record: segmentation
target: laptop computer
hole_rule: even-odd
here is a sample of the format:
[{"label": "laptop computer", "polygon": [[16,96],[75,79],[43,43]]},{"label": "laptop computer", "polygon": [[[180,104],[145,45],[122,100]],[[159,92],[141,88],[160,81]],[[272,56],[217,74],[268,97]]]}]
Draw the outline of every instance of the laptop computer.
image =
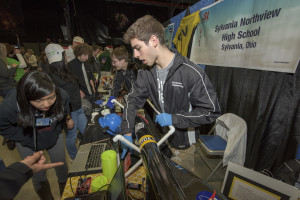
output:
[{"label": "laptop computer", "polygon": [[83,175],[95,173],[98,173],[102,171],[101,158],[101,154],[106,150],[108,146],[107,143],[104,143],[92,144],[88,144],[80,145],[76,157],[71,165],[70,169],[69,170],[69,175],[70,177]]},{"label": "laptop computer", "polygon": [[111,182],[108,187],[108,190],[97,191],[97,192],[81,195],[77,195],[72,197],[66,198],[64,199],[67,200],[90,200],[94,199],[101,200],[127,200],[126,189],[125,179],[123,161],[122,161],[119,166]]}]

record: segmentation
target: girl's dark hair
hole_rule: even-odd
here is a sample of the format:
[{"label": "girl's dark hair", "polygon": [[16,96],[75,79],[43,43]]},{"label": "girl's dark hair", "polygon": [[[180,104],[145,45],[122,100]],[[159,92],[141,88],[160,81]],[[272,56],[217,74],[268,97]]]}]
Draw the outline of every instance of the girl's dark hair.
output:
[{"label": "girl's dark hair", "polygon": [[55,86],[55,85],[50,77],[47,73],[39,71],[31,71],[23,76],[18,83],[17,88],[17,100],[20,111],[19,115],[18,124],[19,125],[25,128],[29,126],[35,126],[35,115],[37,110],[31,105],[30,101],[34,101],[49,95],[54,91],[56,95],[56,100],[47,113],[47,117],[51,116],[52,117],[56,117],[57,120],[60,121],[64,118],[64,107],[61,96],[59,88]]},{"label": "girl's dark hair", "polygon": [[64,80],[68,82],[72,82],[77,81],[79,80],[71,73],[69,69],[65,63],[65,52],[63,52],[62,59],[61,61],[51,63],[48,67],[48,71],[50,75],[55,74],[57,75]]}]

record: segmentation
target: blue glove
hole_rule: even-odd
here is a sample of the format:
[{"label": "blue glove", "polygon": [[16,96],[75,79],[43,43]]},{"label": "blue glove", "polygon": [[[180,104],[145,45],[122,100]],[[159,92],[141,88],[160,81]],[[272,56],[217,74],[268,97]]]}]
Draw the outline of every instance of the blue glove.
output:
[{"label": "blue glove", "polygon": [[172,125],[172,115],[167,113],[163,113],[158,115],[157,116],[155,120],[155,122],[158,122],[159,123],[161,127],[169,126]]},{"label": "blue glove", "polygon": [[[128,150],[131,150],[132,148],[128,146],[124,143],[122,141],[121,146],[123,151],[122,152],[121,159],[125,159],[124,158]],[[124,135],[123,135],[125,139],[132,143],[133,143],[132,136]]]},{"label": "blue glove", "polygon": [[103,104],[103,100],[96,100],[94,103],[100,106]]},{"label": "blue glove", "polygon": [[110,96],[109,100],[108,100],[106,105],[108,105],[109,109],[115,108],[114,107],[114,103],[110,101],[117,98],[113,97],[115,96]]}]

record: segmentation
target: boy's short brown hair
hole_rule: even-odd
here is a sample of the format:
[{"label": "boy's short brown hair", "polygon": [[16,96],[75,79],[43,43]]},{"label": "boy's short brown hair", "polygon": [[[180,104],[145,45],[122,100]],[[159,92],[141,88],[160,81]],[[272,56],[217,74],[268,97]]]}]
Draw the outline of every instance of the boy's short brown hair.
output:
[{"label": "boy's short brown hair", "polygon": [[128,57],[128,52],[124,46],[120,46],[122,47],[117,47],[114,49],[113,50],[111,54],[111,58],[115,57],[116,59],[120,60],[125,59],[127,62],[129,55]]},{"label": "boy's short brown hair", "polygon": [[124,41],[129,44],[131,40],[135,38],[137,39],[145,42],[147,45],[152,35],[156,35],[158,38],[161,45],[165,45],[164,38],[164,28],[162,24],[150,15],[145,15],[144,17],[140,18],[128,28],[126,32],[123,37]]},{"label": "boy's short brown hair", "polygon": [[76,57],[80,56],[84,54],[88,54],[91,55],[92,53],[92,47],[87,44],[83,43],[84,44],[78,44],[74,49],[74,53],[75,57]]}]

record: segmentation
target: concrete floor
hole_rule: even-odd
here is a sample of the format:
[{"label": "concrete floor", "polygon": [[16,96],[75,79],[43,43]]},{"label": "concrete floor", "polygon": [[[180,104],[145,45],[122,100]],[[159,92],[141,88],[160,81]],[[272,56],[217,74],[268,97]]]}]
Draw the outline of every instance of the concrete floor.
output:
[{"label": "concrete floor", "polygon": [[[192,173],[200,178],[205,180],[211,172],[210,170],[203,161],[200,156],[207,160],[208,164],[213,168],[220,162],[221,158],[213,159],[208,159],[197,145],[196,146],[197,153],[195,155],[194,167],[188,165],[190,164],[182,163],[187,169],[195,167]],[[22,188],[18,194],[15,199],[18,200],[37,200],[39,199],[33,188],[31,180],[29,180]],[[6,145],[1,146],[0,156],[4,161],[7,166],[15,162],[20,160],[20,157],[16,149],[12,151],[8,149]],[[222,186],[223,180],[225,174],[226,168],[221,168],[213,175],[208,183],[212,186],[217,190],[220,191]],[[54,169],[47,170],[47,175],[51,188],[53,195],[55,200],[60,199],[58,184],[56,176]],[[70,164],[70,160],[66,152],[67,163]],[[2,144],[3,137],[0,136],[0,144]],[[49,160],[47,153],[45,153],[46,159]]]},{"label": "concrete floor", "polygon": [[[20,161],[21,159],[18,152],[16,148],[13,150],[9,150],[6,145],[2,146],[3,137],[1,135],[0,137],[0,150],[1,148],[0,154],[0,158],[2,158],[5,163],[6,167],[7,166],[17,161]],[[39,199],[38,195],[34,191],[31,179],[21,188],[21,189],[17,196],[16,195],[15,200],[39,200]],[[47,171],[47,175],[51,188],[52,193],[55,200],[61,199],[60,198],[60,197],[57,178],[54,169],[50,169],[48,170]],[[45,151],[45,155],[47,162],[50,160],[48,155]],[[67,163],[70,164],[70,160],[66,152],[66,155]]]}]

